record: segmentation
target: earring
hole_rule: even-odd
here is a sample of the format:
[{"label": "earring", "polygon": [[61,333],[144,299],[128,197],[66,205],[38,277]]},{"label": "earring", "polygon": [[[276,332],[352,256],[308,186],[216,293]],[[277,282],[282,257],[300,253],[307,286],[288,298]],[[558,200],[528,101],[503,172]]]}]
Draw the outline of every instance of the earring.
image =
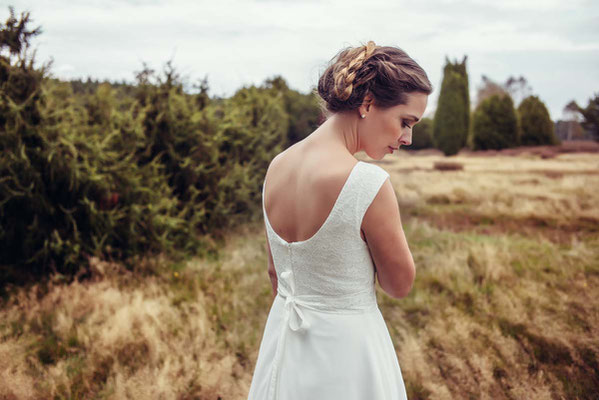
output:
[{"label": "earring", "polygon": [[365,116],[367,115],[363,114],[362,113],[361,118],[365,118]]}]

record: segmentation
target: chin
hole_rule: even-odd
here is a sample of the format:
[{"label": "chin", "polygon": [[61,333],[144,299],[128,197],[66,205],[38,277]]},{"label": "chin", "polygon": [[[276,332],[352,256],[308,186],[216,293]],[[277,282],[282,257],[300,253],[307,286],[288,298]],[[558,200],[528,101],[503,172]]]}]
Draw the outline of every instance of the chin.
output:
[{"label": "chin", "polygon": [[367,152],[366,153],[371,159],[379,161],[383,159],[385,156],[390,154],[386,152],[381,153],[369,154],[371,153]]}]

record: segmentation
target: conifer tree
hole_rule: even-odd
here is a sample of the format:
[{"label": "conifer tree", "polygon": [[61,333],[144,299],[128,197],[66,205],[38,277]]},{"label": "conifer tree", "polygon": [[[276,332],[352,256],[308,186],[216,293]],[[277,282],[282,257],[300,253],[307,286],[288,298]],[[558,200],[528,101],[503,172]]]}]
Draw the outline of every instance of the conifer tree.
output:
[{"label": "conifer tree", "polygon": [[554,124],[545,105],[537,96],[531,95],[522,100],[518,108],[518,116],[520,120],[521,134],[520,145],[554,145],[559,143],[558,139],[555,133],[555,129]]},{"label": "conifer tree", "polygon": [[446,57],[446,64],[444,68],[444,76],[439,96],[437,107],[434,118],[433,133],[433,139],[436,147],[442,151],[446,155],[453,155],[466,145],[470,122],[468,78],[466,70],[466,64],[467,56],[464,56],[462,62],[451,62]]},{"label": "conifer tree", "polygon": [[412,144],[405,149],[410,150],[416,150],[429,148],[433,148],[432,132],[433,124],[433,120],[429,118],[423,118],[419,123],[414,126],[412,136]]}]

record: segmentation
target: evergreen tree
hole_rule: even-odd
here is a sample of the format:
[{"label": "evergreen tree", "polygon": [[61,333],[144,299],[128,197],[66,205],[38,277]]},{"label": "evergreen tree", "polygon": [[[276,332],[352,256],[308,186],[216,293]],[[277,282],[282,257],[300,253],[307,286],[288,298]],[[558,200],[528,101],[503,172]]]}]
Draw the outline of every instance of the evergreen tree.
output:
[{"label": "evergreen tree", "polygon": [[473,137],[472,142],[474,150],[500,149],[519,146],[519,128],[518,121],[511,97],[507,95],[494,95],[481,102],[474,112],[473,119]]},{"label": "evergreen tree", "polygon": [[[466,128],[466,138],[468,135],[468,129],[470,125],[470,107],[469,84],[469,80],[466,68],[467,55],[466,57],[465,55],[461,63],[454,63],[453,66],[454,70],[459,73],[462,79],[462,83],[459,88],[462,99],[464,106],[465,111],[461,114],[464,119],[464,125]],[[466,142],[464,139],[464,143]]]},{"label": "evergreen tree", "polygon": [[518,115],[520,119],[521,134],[520,145],[553,145],[558,144],[558,140],[555,134],[554,124],[544,103],[536,96],[527,96],[520,104],[518,108]]},{"label": "evergreen tree", "polygon": [[456,62],[452,64],[446,57],[446,64],[444,68],[444,76],[439,96],[437,107],[434,118],[433,131],[433,139],[436,147],[442,151],[446,155],[451,155],[455,154],[466,145],[469,129],[470,122],[468,78],[466,70],[466,64],[467,56],[465,56],[461,63]]},{"label": "evergreen tree", "polygon": [[432,136],[433,124],[433,120],[430,118],[423,118],[419,123],[414,126],[412,136],[412,144],[405,149],[410,150],[416,150],[430,148],[434,147]]}]

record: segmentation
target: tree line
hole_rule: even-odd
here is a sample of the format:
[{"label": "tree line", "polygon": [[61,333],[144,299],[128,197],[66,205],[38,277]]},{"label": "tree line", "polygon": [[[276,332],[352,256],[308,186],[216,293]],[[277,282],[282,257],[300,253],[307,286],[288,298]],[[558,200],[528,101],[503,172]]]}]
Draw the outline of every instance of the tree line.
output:
[{"label": "tree line", "polygon": [[[175,260],[202,254],[215,254],[215,246],[232,227],[261,219],[261,191],[264,175],[270,161],[279,152],[313,132],[324,120],[314,91],[304,94],[290,88],[280,75],[266,79],[263,84],[244,86],[228,98],[210,97],[207,79],[199,80],[194,94],[184,90],[183,79],[169,60],[159,73],[144,65],[135,74],[135,82],[64,81],[50,77],[51,61],[36,69],[29,41],[41,33],[41,28],[30,29],[30,12],[23,12],[18,18],[9,6],[10,15],[0,29],[0,286],[56,272],[70,276],[85,269],[90,256],[121,261],[133,269],[139,257],[163,253]],[[509,96],[492,96],[480,103],[474,113],[469,112],[468,84],[465,62],[447,64],[434,121],[426,119],[414,129],[414,147],[433,145],[452,155],[468,143],[476,148],[492,148],[530,143],[551,143],[554,139],[545,106],[535,97],[524,99],[516,112]]]},{"label": "tree line", "polygon": [[[475,150],[501,149],[521,146],[556,145],[560,143],[555,131],[555,126],[543,101],[537,96],[531,94],[525,78],[509,78],[505,85],[499,85],[483,75],[483,85],[479,88],[476,106],[471,111],[469,93],[469,81],[466,69],[467,55],[459,62],[446,59],[443,77],[434,119],[425,118],[414,127],[412,149],[435,148],[440,149],[446,155],[454,155],[464,148]],[[581,125],[588,134],[589,139],[599,140],[599,91],[590,101],[584,109],[573,100],[564,108],[583,117]],[[523,98],[515,108],[514,99],[519,93]]]}]

